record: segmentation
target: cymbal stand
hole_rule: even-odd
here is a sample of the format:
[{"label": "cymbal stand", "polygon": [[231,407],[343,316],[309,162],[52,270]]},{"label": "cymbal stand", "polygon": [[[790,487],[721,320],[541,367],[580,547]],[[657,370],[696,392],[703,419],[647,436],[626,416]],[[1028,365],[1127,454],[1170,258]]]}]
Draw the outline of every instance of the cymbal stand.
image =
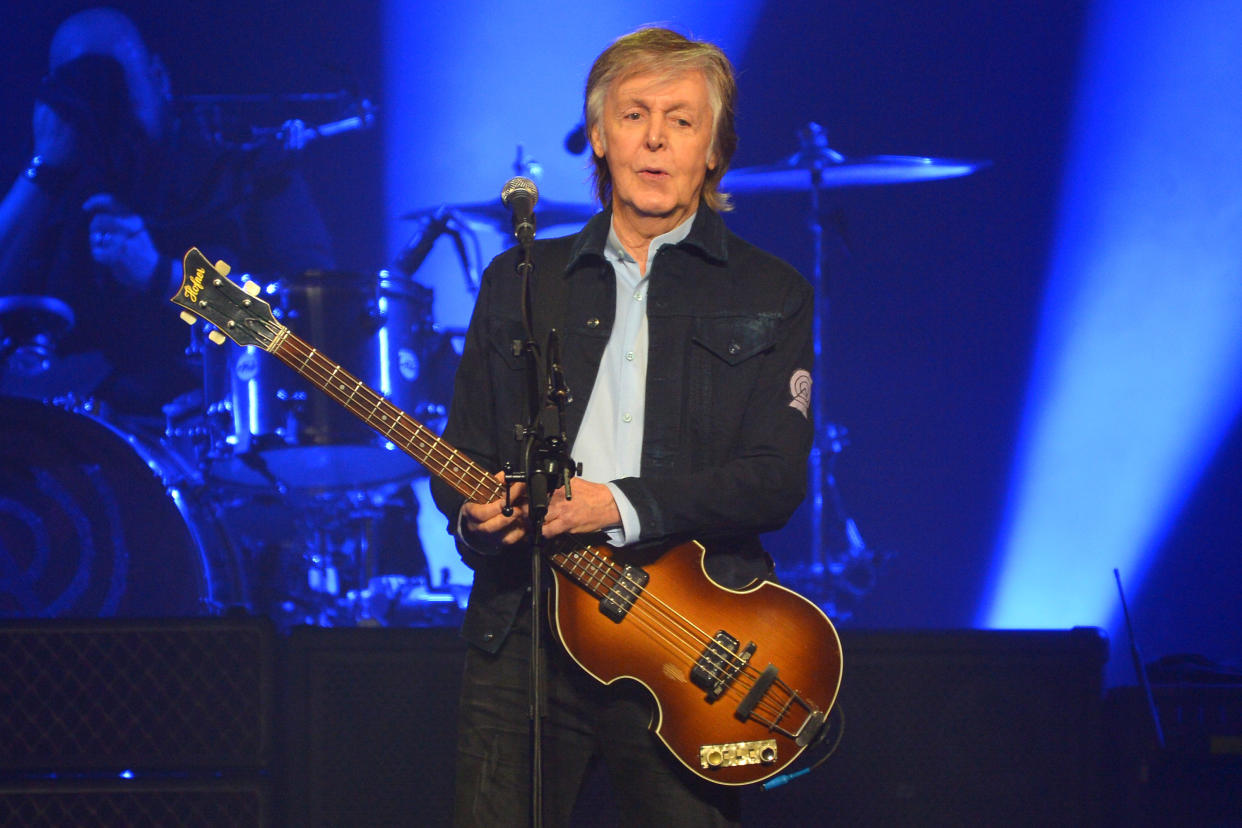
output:
[{"label": "cymbal stand", "polygon": [[823,229],[820,214],[820,198],[821,178],[819,169],[813,169],[812,174],[808,228],[811,236],[813,257],[812,278],[815,306],[813,317],[813,352],[814,356],[811,411],[814,418],[814,438],[808,461],[809,495],[811,502],[811,570],[816,575],[822,575],[827,569],[824,514],[825,459],[832,456],[835,430],[827,420],[827,368],[824,357],[824,338],[827,328],[828,298],[823,271]]},{"label": "cymbal stand", "polygon": [[810,204],[807,225],[812,244],[812,284],[815,300],[813,331],[812,415],[814,419],[814,439],[808,461],[809,495],[811,502],[811,574],[820,576],[827,572],[830,564],[825,535],[825,481],[831,474],[827,469],[834,454],[840,450],[836,426],[827,420],[827,369],[824,344],[829,310],[829,303],[823,263],[823,229],[820,192],[824,187],[823,172],[824,166],[839,163],[842,157],[829,148],[825,130],[817,123],[812,122],[798,131],[800,149],[790,160],[810,173]]},{"label": "cymbal stand", "polygon": [[[836,482],[835,462],[846,444],[846,430],[827,417],[827,369],[824,342],[828,328],[829,300],[825,275],[820,193],[824,186],[820,165],[811,167],[810,206],[808,224],[813,250],[812,282],[816,305],[813,317],[813,353],[812,410],[815,418],[813,444],[808,461],[809,491],[812,507],[810,519],[812,536],[809,572],[812,582],[800,585],[817,604],[835,618],[848,619],[853,608],[842,604],[839,596],[843,594],[855,600],[873,586],[877,567],[887,556],[879,555],[863,541],[854,522],[847,514]],[[810,142],[824,139],[817,124],[801,132],[805,147]]]}]

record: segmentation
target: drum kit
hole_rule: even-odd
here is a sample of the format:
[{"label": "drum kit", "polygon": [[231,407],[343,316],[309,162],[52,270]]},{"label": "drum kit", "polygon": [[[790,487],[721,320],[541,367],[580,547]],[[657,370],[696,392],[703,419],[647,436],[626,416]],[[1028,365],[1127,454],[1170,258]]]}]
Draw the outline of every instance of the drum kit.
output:
[{"label": "drum kit", "polygon": [[[60,357],[55,343],[73,324],[72,310],[48,297],[3,297],[0,308],[0,617],[57,617],[211,615],[233,610],[266,614],[280,625],[454,624],[464,607],[465,591],[428,572],[418,538],[412,485],[421,473],[417,465],[269,355],[231,344],[220,348],[196,342],[189,348],[201,370],[202,386],[166,404],[161,417],[122,415],[88,393],[74,355]],[[458,356],[453,334],[431,323],[432,291],[405,275],[310,271],[279,279],[264,287],[275,314],[354,368],[356,375],[431,428],[442,428]]]},{"label": "drum kit", "polygon": [[[408,458],[272,357],[249,347],[192,347],[202,368],[202,387],[167,404],[161,420],[117,416],[66,381],[107,370],[82,355],[59,355],[55,344],[74,323],[72,309],[49,297],[0,297],[0,617],[220,614],[235,610],[268,614],[280,625],[453,624],[459,622],[467,590],[429,572],[419,543],[412,484],[426,474]],[[432,321],[432,290],[412,278],[434,238],[455,227],[508,230],[509,212],[499,201],[434,206],[400,216],[420,223],[420,231],[389,269],[373,275],[318,271],[289,275],[262,288],[274,314],[404,411],[439,432],[449,403],[461,332],[443,330]],[[822,190],[921,181],[970,174],[984,162],[901,156],[845,157],[829,148],[823,130],[813,123],[802,131],[799,152],[776,164],[730,171],[721,188],[735,194],[782,192],[810,194],[816,285],[821,287],[817,200]],[[788,574],[797,588],[840,618],[873,583],[882,556],[867,547],[843,509],[830,466],[845,444],[844,430],[830,423],[819,423],[811,470],[812,554],[808,566]],[[594,206],[542,200],[536,209],[541,226],[585,222]],[[821,318],[815,333],[817,355],[823,335]]]}]

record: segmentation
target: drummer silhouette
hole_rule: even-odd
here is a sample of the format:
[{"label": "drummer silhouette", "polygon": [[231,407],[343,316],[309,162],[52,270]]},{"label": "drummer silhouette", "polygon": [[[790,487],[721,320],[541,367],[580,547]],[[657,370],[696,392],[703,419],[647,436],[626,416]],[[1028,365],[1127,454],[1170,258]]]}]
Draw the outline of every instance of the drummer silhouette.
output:
[{"label": "drummer silhouette", "polygon": [[[33,115],[33,156],[0,203],[0,297],[0,324],[27,340],[8,344],[11,352],[24,345],[46,355],[54,346],[69,359],[40,358],[8,361],[0,390],[11,395],[46,397],[69,392],[101,399],[122,412],[158,414],[160,405],[201,383],[185,357],[188,335],[166,303],[180,282],[179,257],[192,245],[257,272],[292,272],[334,266],[327,229],[296,167],[296,137],[247,150],[218,146],[173,114],[170,79],[162,59],[149,50],[133,21],[116,10],[96,7],[73,15],[60,24],[50,44],[49,73],[38,88]],[[52,301],[13,300],[13,296],[50,297]]]}]

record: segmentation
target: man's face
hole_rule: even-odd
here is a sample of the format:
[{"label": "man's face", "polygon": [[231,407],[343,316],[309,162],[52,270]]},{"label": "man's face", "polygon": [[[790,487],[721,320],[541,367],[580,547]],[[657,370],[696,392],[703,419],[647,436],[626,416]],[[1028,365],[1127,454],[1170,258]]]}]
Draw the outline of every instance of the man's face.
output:
[{"label": "man's face", "polygon": [[121,13],[105,8],[85,10],[72,16],[60,26],[54,36],[50,49],[50,67],[53,71],[59,66],[81,56],[91,54],[112,57],[120,63],[124,70],[135,117],[153,140],[158,140],[164,131],[170,85],[162,60],[148,51],[133,23]]},{"label": "man's face", "polygon": [[713,120],[707,83],[702,72],[692,71],[666,78],[653,74],[639,74],[614,83],[606,94],[600,122],[591,128],[591,142],[596,155],[606,159],[611,176],[614,216],[628,221],[658,218],[670,219],[670,228],[692,215],[697,209],[706,173],[718,163],[712,154]]}]

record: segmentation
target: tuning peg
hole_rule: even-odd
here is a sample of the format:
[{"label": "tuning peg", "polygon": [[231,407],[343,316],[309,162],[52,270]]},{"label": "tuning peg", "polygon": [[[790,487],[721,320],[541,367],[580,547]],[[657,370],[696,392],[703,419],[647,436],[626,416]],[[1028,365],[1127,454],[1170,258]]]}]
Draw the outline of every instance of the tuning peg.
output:
[{"label": "tuning peg", "polygon": [[180,318],[187,324],[191,326],[195,324],[198,318],[192,314],[187,311],[182,310],[180,314]]},{"label": "tuning peg", "polygon": [[208,338],[217,345],[222,345],[227,341],[227,337],[218,330],[213,330],[208,334]]},{"label": "tuning peg", "polygon": [[261,291],[261,287],[256,281],[250,280],[252,281],[247,281],[243,284],[242,288],[245,293],[252,297],[258,296]]},{"label": "tuning peg", "polygon": [[214,267],[221,276],[228,276],[232,268],[227,263],[222,260],[218,260],[215,264]]}]

